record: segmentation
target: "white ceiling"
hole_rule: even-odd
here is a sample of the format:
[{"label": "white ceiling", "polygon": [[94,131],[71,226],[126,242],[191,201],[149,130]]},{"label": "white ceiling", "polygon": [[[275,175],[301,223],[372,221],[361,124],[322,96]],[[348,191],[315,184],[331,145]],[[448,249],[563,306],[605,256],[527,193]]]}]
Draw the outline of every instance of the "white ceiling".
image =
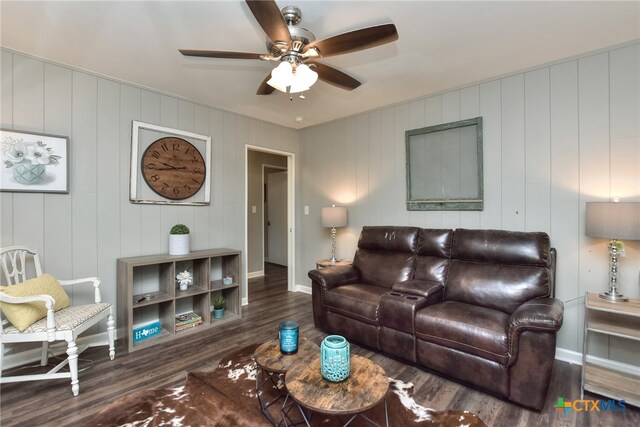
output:
[{"label": "white ceiling", "polygon": [[[58,1],[36,2],[2,0],[0,7],[2,46],[231,111],[294,128],[301,128],[520,70],[640,38],[640,1],[616,2],[574,2],[348,1],[277,0],[280,8],[290,4],[300,7],[303,15],[301,26],[312,31],[318,40],[370,25],[394,22],[400,39],[393,43],[368,50],[319,60],[360,80],[364,84],[350,93],[322,82],[315,83],[303,101],[278,92],[268,96],[255,96],[256,89],[275,64],[267,61],[187,58],[178,53],[178,48],[240,51],[266,53],[265,36],[244,1]],[[298,116],[305,118],[301,124],[293,119]]]}]

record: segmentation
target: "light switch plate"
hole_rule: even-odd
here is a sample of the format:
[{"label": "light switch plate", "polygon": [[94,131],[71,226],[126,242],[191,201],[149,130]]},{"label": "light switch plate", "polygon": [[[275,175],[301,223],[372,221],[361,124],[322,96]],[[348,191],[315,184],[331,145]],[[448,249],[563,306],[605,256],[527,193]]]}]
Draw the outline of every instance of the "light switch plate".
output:
[{"label": "light switch plate", "polygon": [[304,206],[304,213],[305,215],[309,215],[309,206]]}]

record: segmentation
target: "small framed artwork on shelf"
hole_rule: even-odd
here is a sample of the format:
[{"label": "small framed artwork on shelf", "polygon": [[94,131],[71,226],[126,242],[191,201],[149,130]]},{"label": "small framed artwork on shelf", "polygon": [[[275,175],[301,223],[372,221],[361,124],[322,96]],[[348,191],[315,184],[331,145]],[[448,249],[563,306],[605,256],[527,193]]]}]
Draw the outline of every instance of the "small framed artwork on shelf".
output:
[{"label": "small framed artwork on shelf", "polygon": [[0,173],[0,191],[7,192],[69,193],[69,142],[68,137],[28,132],[0,129],[0,148],[2,163],[2,169]]}]

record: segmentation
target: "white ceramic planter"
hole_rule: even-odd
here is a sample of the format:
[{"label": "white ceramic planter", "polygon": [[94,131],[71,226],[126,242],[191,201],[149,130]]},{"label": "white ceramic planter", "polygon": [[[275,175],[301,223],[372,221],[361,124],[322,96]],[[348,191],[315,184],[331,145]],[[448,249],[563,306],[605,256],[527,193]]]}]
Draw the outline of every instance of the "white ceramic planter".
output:
[{"label": "white ceramic planter", "polygon": [[169,255],[184,255],[189,254],[190,251],[189,234],[169,234]]}]

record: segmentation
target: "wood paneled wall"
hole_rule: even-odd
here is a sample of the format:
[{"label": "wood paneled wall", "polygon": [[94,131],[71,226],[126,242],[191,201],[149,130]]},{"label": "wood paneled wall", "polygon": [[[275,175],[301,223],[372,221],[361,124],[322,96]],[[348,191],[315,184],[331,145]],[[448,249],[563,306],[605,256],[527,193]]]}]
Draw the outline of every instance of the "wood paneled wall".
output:
[{"label": "wood paneled wall", "polygon": [[[0,246],[24,244],[41,252],[45,271],[59,278],[97,276],[102,279],[103,299],[116,303],[116,258],[168,252],[168,233],[172,225],[182,222],[191,228],[191,249],[227,247],[245,250],[245,148],[247,144],[297,153],[299,135],[298,131],[223,111],[44,61],[3,49],[1,53],[1,102],[0,121],[3,128],[70,136],[70,194],[0,193]],[[212,136],[212,183],[211,205],[206,207],[139,205],[129,203],[130,150],[132,119]],[[78,288],[72,291],[73,303],[92,301],[93,290]],[[247,295],[245,282],[242,295]]]},{"label": "wood paneled wall", "polygon": [[[337,249],[340,258],[352,258],[362,225],[411,225],[434,228],[490,228],[547,232],[558,251],[557,285],[556,296],[565,302],[565,323],[559,334],[558,347],[582,351],[583,299],[578,299],[587,291],[599,292],[607,288],[608,278],[607,241],[584,236],[584,214],[586,201],[605,201],[617,196],[624,201],[640,201],[640,45],[635,43],[436,95],[418,99],[301,131],[300,163],[305,168],[301,176],[298,219],[299,254],[298,283],[310,284],[305,272],[314,265],[315,259],[327,257],[330,252],[330,231],[321,227],[320,209],[333,203],[348,206],[349,226],[338,230]],[[482,115],[484,128],[484,177],[485,207],[482,212],[408,212],[405,208],[405,130],[470,118]],[[627,256],[620,262],[620,280],[623,294],[639,297],[640,242],[626,242]],[[596,354],[639,365],[640,344],[631,345],[612,339],[611,345],[606,341],[598,342]],[[310,205],[310,215],[303,215],[303,205]]]}]

